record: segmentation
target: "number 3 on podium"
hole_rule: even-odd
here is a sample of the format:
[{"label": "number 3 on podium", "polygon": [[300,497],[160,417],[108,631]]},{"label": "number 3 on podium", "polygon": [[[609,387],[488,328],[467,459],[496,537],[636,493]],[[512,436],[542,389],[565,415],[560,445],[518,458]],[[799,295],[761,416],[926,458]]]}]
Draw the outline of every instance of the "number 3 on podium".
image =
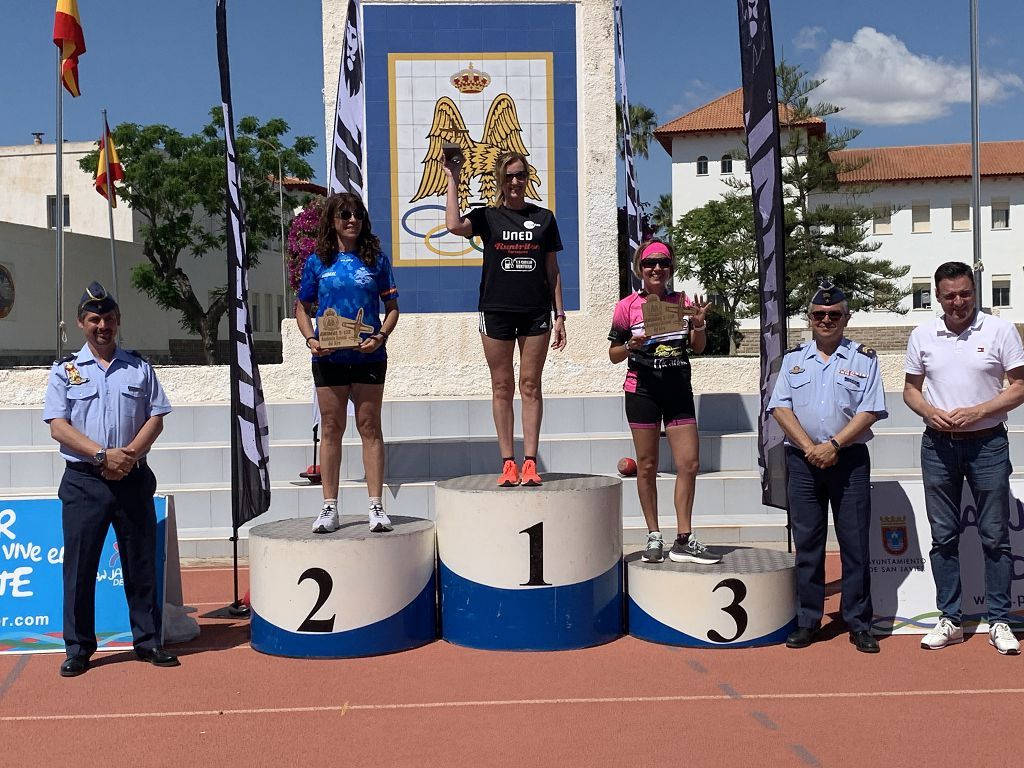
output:
[{"label": "number 3 on podium", "polygon": [[733,600],[728,604],[720,609],[726,613],[733,619],[736,625],[736,633],[731,637],[726,637],[713,629],[707,632],[707,637],[712,641],[718,643],[728,643],[733,642],[742,636],[748,627],[748,614],[741,604],[747,595],[747,588],[742,580],[734,578],[728,578],[719,582],[712,591],[716,592],[721,588],[731,589]]}]

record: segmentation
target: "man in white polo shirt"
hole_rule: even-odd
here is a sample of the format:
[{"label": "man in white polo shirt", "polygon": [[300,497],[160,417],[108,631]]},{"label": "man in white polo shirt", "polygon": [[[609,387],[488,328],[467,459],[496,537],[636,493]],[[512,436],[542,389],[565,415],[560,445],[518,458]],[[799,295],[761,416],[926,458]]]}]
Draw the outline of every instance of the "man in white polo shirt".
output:
[{"label": "man in white polo shirt", "polygon": [[[934,629],[922,639],[922,648],[937,649],[963,641],[959,553],[961,497],[964,479],[969,483],[977,508],[977,523],[985,560],[985,584],[990,643],[1002,654],[1018,654],[1021,647],[1008,626],[1012,564],[1008,525],[1010,458],[1005,422],[1008,412],[1024,402],[1024,346],[1013,324],[977,310],[972,268],[961,262],[946,262],[935,271],[935,293],[944,314],[917,327],[911,334],[906,355],[904,401],[925,420],[926,429],[922,438],[921,467],[932,538],[930,557],[940,617]],[[927,394],[921,391],[927,381]],[[1003,387],[1004,374],[1009,386]]]}]

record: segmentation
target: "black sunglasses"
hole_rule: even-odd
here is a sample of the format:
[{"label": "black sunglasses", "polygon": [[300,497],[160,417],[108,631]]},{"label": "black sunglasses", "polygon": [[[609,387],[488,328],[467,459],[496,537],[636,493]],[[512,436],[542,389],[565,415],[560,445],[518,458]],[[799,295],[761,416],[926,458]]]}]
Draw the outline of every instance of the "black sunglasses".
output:
[{"label": "black sunglasses", "polygon": [[507,181],[514,180],[525,181],[528,179],[528,175],[526,171],[520,171],[518,172],[507,172],[505,175]]},{"label": "black sunglasses", "polygon": [[844,313],[840,311],[814,311],[809,313],[813,320],[820,322],[824,320],[826,316],[835,323],[844,317]]},{"label": "black sunglasses", "polygon": [[672,260],[668,258],[661,258],[657,259],[653,258],[647,258],[640,260],[641,267],[650,268],[658,267],[667,268],[672,268]]},{"label": "black sunglasses", "polygon": [[343,221],[347,221],[353,217],[357,220],[360,221],[364,220],[366,214],[362,211],[351,211],[347,209],[342,209],[335,214],[335,219],[339,219]]}]

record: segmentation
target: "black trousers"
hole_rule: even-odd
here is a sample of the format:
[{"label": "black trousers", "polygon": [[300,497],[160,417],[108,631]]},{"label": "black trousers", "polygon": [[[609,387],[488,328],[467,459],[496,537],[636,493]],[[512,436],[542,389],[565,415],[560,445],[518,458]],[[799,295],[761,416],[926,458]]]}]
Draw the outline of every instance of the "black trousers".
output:
[{"label": "black trousers", "polygon": [[63,634],[68,656],[91,655],[97,648],[95,629],[95,600],[97,572],[107,530],[113,525],[117,541],[134,644],[136,648],[156,648],[159,644],[162,608],[157,603],[156,576],[156,519],[153,495],[156,489],[156,479],[149,467],[143,464],[119,481],[108,481],[88,470],[66,469],[57,494],[61,500],[64,543],[63,578],[64,590]]},{"label": "black trousers", "polygon": [[787,447],[788,485],[791,524],[796,551],[796,571],[798,606],[797,618],[799,627],[816,628],[822,621],[825,593],[825,554],[829,505],[831,505],[842,565],[842,588],[841,611],[850,631],[865,631],[870,629],[873,611],[871,602],[869,538],[870,532],[870,459],[866,445],[859,444],[840,450],[837,464],[822,470],[809,464],[801,451]]}]

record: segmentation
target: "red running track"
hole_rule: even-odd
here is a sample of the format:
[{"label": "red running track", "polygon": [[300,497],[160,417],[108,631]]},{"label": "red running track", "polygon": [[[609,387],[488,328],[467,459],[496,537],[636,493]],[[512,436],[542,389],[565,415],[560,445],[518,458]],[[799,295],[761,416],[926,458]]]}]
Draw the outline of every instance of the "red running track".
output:
[{"label": "red running track", "polygon": [[[0,766],[112,765],[171,766],[475,766],[866,766],[938,763],[949,765],[1013,764],[1024,742],[1018,723],[1024,712],[1024,659],[997,655],[983,634],[943,651],[922,651],[917,636],[883,638],[879,655],[856,653],[840,623],[826,624],[820,641],[806,649],[689,650],[655,645],[627,637],[594,649],[549,653],[484,652],[457,647],[440,641],[419,649],[382,657],[339,661],[295,660],[265,656],[249,649],[247,623],[203,617],[201,638],[178,648],[183,666],[162,670],[134,661],[129,653],[100,654],[88,674],[68,680],[58,677],[59,655],[0,656]],[[230,600],[230,569],[184,568],[185,601],[205,614]],[[830,594],[825,610],[836,622],[839,595]],[[837,577],[838,557],[829,555],[829,578]]]}]

